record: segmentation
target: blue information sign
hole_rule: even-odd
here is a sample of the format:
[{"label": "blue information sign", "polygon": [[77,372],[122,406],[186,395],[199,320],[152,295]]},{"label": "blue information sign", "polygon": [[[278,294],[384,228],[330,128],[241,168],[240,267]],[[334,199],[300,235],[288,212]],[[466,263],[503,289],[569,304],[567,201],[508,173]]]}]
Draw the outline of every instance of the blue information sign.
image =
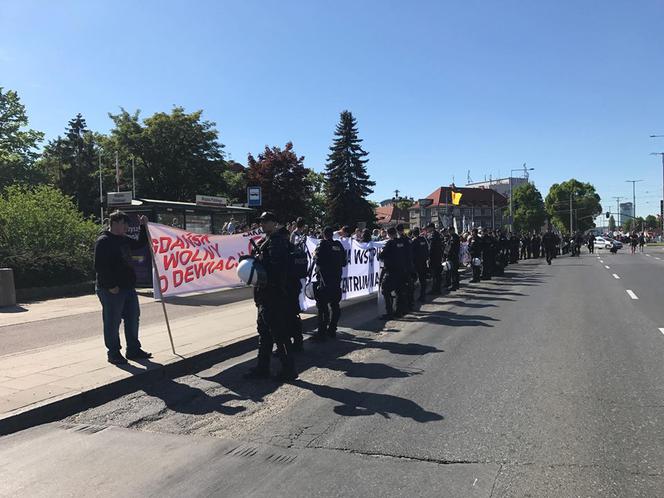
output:
[{"label": "blue information sign", "polygon": [[262,196],[261,187],[247,187],[247,207],[257,207],[262,205]]}]

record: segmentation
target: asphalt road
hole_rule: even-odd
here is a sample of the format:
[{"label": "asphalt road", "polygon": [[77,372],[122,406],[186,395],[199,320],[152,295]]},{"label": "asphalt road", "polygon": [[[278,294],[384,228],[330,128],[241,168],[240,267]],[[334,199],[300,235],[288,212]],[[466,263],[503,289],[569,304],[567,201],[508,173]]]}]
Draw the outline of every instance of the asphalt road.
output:
[{"label": "asphalt road", "polygon": [[512,266],[505,278],[462,287],[461,292],[438,298],[402,320],[382,324],[373,318],[377,309],[370,305],[352,310],[343,320],[342,336],[333,344],[310,345],[299,359],[300,379],[283,387],[267,381],[250,384],[240,377],[252,361],[249,354],[187,377],[157,382],[138,392],[48,426],[38,427],[0,439],[0,496],[106,495],[134,496],[664,496],[664,332],[664,310],[660,304],[664,274],[664,250],[650,250],[651,256],[625,252],[609,255],[556,258],[551,266],[531,261]]}]

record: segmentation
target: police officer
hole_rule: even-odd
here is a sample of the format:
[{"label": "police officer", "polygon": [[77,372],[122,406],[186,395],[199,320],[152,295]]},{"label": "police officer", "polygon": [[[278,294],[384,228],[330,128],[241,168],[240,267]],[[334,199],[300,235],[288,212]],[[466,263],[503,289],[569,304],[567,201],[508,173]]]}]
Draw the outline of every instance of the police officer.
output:
[{"label": "police officer", "polygon": [[[406,275],[405,271],[403,258],[404,250],[404,243],[398,239],[395,227],[390,227],[387,232],[389,238],[379,256],[384,265],[381,277],[381,290],[385,300],[386,314],[380,318],[389,319],[402,316],[403,302],[403,294],[404,280]],[[394,305],[393,292],[396,292],[397,300],[395,313]]]},{"label": "police officer", "polygon": [[542,244],[545,253],[547,264],[551,265],[551,259],[555,256],[556,246],[556,238],[555,234],[551,231],[551,226],[549,226],[547,232],[543,235],[542,240]]},{"label": "police officer", "polygon": [[277,346],[277,355],[281,362],[282,367],[276,378],[282,381],[294,380],[298,376],[292,355],[288,327],[291,322],[290,318],[291,312],[289,289],[289,234],[285,228],[277,228],[277,217],[271,212],[265,212],[258,218],[265,235],[258,243],[254,255],[263,266],[267,275],[267,282],[262,286],[254,287],[254,298],[257,308],[257,324],[259,339],[257,365],[243,377],[251,379],[267,378],[270,374],[270,362],[273,345]]},{"label": "police officer", "polygon": [[482,273],[481,278],[484,280],[491,280],[493,275],[495,260],[495,244],[491,232],[487,230],[485,233],[484,230],[481,234],[483,240],[482,247]]},{"label": "police officer", "polygon": [[459,289],[459,276],[458,271],[459,267],[460,237],[455,231],[454,227],[450,226],[447,230],[447,238],[444,255],[450,265],[450,269],[447,273],[448,289],[450,291],[454,291]]},{"label": "police officer", "polygon": [[402,309],[396,311],[405,314],[413,308],[414,304],[413,293],[414,295],[414,277],[415,272],[413,262],[411,240],[405,233],[405,226],[400,222],[396,227],[399,241],[403,242],[402,255],[405,266],[405,275],[402,292],[403,292],[403,298],[401,302]]},{"label": "police officer", "polygon": [[429,257],[429,250],[428,243],[425,237],[420,234],[420,229],[416,227],[411,230],[411,232],[413,239],[411,243],[414,268],[420,285],[420,289],[418,301],[425,302],[427,262]]},{"label": "police officer", "polygon": [[523,232],[521,238],[521,259],[528,259],[531,252],[530,247],[530,238],[528,233],[527,232]]},{"label": "police officer", "polygon": [[432,286],[430,294],[435,295],[439,295],[441,292],[442,280],[442,269],[443,247],[441,234],[436,230],[434,222],[427,225],[427,233],[429,244],[429,266],[432,277]]},{"label": "police officer", "polygon": [[516,233],[512,232],[510,236],[510,263],[513,264],[518,263],[519,257],[519,239]]},{"label": "police officer", "polygon": [[340,313],[339,304],[342,296],[341,283],[343,269],[347,264],[347,256],[343,245],[337,240],[333,240],[334,229],[327,225],[323,231],[323,238],[317,247],[314,254],[314,262],[317,276],[317,280],[314,285],[314,293],[318,314],[318,330],[311,339],[317,341],[324,341],[329,337],[335,337]]},{"label": "police officer", "polygon": [[480,280],[481,266],[473,264],[473,259],[477,258],[482,259],[482,241],[479,236],[477,228],[473,228],[471,237],[468,244],[468,248],[471,259],[471,264],[473,276],[471,282],[479,282]]}]

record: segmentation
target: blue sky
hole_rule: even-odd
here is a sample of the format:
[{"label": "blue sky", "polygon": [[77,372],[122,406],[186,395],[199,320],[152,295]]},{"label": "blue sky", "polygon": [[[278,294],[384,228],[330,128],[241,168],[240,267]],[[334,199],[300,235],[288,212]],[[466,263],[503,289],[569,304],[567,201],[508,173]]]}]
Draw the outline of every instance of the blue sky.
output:
[{"label": "blue sky", "polygon": [[350,109],[356,117],[366,150],[370,153],[369,172],[377,183],[373,200],[388,198],[394,189],[419,198],[454,180],[463,185],[469,170],[472,180],[509,175],[509,170],[528,163],[532,179],[545,196],[550,185],[573,177],[595,184],[606,206],[615,211],[613,196],[632,197],[627,179],[645,179],[637,187],[637,215],[657,212],[662,189],[662,160],[648,153],[664,150],[664,139],[649,139],[649,134],[664,134],[664,1],[412,1],[139,1],[60,1],[0,0],[0,86],[17,90],[27,108],[32,127],[44,131],[49,139],[62,133],[68,120],[81,111],[91,128],[105,133],[111,125],[107,112],[141,109],[143,117],[181,104],[188,111],[203,109],[205,118],[217,123],[220,139],[233,159],[246,163],[246,155],[291,140],[308,167],[322,171],[340,111]]}]

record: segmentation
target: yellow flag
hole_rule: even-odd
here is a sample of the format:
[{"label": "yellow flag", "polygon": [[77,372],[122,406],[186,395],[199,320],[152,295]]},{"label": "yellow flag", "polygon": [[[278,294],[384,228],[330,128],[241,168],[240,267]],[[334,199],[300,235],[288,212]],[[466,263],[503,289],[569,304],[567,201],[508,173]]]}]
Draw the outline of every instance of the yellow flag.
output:
[{"label": "yellow flag", "polygon": [[463,193],[451,191],[452,199],[452,204],[455,205],[459,205]]}]

